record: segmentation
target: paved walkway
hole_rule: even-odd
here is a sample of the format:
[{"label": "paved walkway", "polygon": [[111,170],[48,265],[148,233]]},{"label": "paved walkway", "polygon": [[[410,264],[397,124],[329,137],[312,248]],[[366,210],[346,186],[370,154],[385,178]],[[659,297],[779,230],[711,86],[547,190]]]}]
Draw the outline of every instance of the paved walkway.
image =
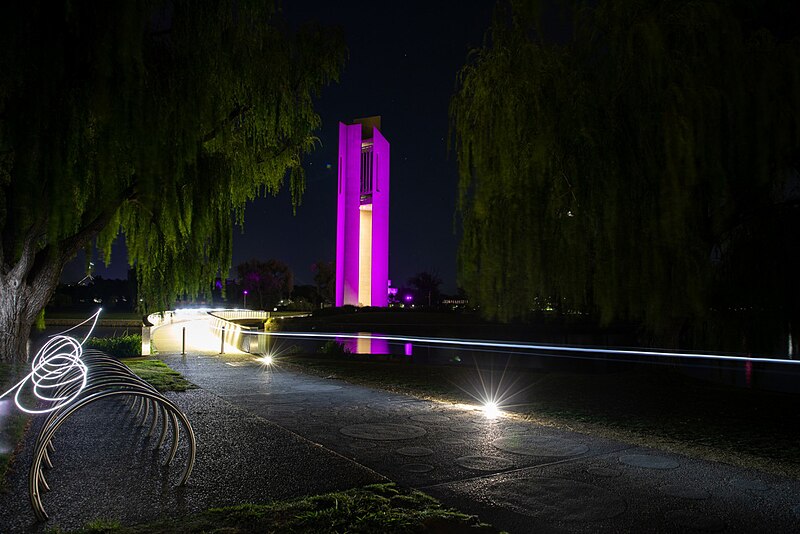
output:
[{"label": "paved walkway", "polygon": [[[446,503],[511,532],[793,532],[800,521],[800,481],[689,458],[503,418],[489,421],[479,412],[261,365],[248,355],[217,356],[195,353],[185,356],[161,352],[165,361],[203,389],[170,396],[187,412],[198,438],[198,460],[188,486],[179,490],[170,485],[182,468],[183,448],[172,468],[159,468],[143,430],[130,427],[130,415],[116,403],[75,417],[56,437],[55,468],[46,472],[52,489],[43,501],[52,518],[45,527],[73,528],[99,516],[137,522],[240,502],[260,502],[353,487],[388,479],[426,491]],[[18,471],[11,479],[12,491],[0,497],[0,532],[41,531],[28,507],[25,478],[34,431],[29,433]],[[165,339],[157,340],[162,351],[175,350]]]},{"label": "paved walkway", "polygon": [[682,532],[686,530],[732,532],[793,532],[800,522],[800,481],[684,457],[585,435],[502,418],[491,421],[479,412],[274,368],[266,368],[250,357],[192,357],[168,356],[165,360],[195,383],[248,412],[256,414],[402,484],[422,489],[450,505],[511,532]]}]

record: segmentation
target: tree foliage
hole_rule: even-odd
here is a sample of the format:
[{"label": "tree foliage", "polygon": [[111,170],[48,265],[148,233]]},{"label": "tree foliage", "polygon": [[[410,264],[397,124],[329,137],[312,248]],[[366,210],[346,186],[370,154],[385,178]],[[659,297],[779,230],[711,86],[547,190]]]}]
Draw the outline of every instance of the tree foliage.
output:
[{"label": "tree foliage", "polygon": [[237,266],[237,271],[243,289],[247,290],[252,302],[256,303],[260,309],[271,308],[275,306],[282,300],[287,298],[291,295],[294,285],[294,280],[292,271],[285,263],[279,260],[272,259],[265,261],[251,259]]},{"label": "tree foliage", "polygon": [[290,32],[272,1],[252,0],[202,2],[143,0],[123,2],[47,1],[4,3],[0,19],[0,260],[3,276],[18,280],[8,288],[27,287],[31,294],[56,283],[63,263],[96,238],[108,261],[112,242],[120,233],[125,236],[130,262],[136,269],[141,296],[150,309],[166,309],[178,293],[196,294],[207,288],[216,273],[230,266],[232,224],[242,223],[245,203],[259,194],[275,193],[288,181],[294,203],[299,203],[305,184],[299,159],[316,143],[313,133],[320,123],[311,101],[327,83],[337,78],[346,56],[340,32],[309,25]]},{"label": "tree foliage", "polygon": [[[703,0],[659,1],[627,0],[572,4],[572,33],[564,44],[543,39],[535,2],[520,0],[500,3],[485,42],[459,74],[457,91],[451,101],[451,134],[460,167],[459,208],[464,227],[459,256],[459,281],[490,318],[510,320],[547,305],[565,311],[590,312],[607,322],[620,319],[641,321],[651,332],[666,336],[692,325],[709,324],[738,308],[769,314],[769,320],[784,325],[798,315],[797,263],[790,251],[799,245],[798,224],[800,141],[800,44],[796,34],[772,33],[768,24],[750,24],[744,3]],[[761,7],[778,13],[787,3],[770,2]]]},{"label": "tree foliage", "polygon": [[416,295],[416,302],[420,304],[430,306],[439,304],[441,297],[440,287],[442,283],[442,279],[437,274],[426,271],[422,271],[409,278],[408,283],[414,288]]},{"label": "tree foliage", "polygon": [[325,304],[331,304],[335,302],[335,291],[336,277],[335,262],[320,260],[312,264],[313,278],[319,299]]}]

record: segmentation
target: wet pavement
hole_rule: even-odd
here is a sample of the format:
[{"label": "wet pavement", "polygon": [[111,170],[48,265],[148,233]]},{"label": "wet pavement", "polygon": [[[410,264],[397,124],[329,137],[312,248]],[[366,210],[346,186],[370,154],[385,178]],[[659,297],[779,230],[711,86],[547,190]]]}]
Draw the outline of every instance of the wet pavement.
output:
[{"label": "wet pavement", "polygon": [[72,528],[99,517],[133,523],[241,502],[266,502],[389,480],[425,491],[447,504],[510,532],[793,532],[800,523],[800,481],[506,418],[490,419],[474,408],[434,402],[267,366],[246,354],[219,356],[195,352],[185,356],[164,352],[176,348],[156,338],[161,358],[202,389],[169,395],[188,415],[198,439],[197,464],[186,488],[172,486],[182,468],[186,450],[183,445],[172,468],[158,467],[167,452],[152,453],[153,441],[118,402],[78,413],[56,436],[55,468],[46,471],[52,490],[44,495],[44,504],[52,519],[43,526],[35,524],[27,502],[26,473],[34,432],[29,432],[8,492],[0,497],[0,532],[27,532],[53,527]]},{"label": "wet pavement", "polygon": [[168,356],[165,361],[201,387],[244,409],[340,454],[403,485],[419,488],[450,505],[510,532],[793,532],[800,523],[800,481],[687,457],[502,417],[492,420],[474,408],[434,402],[262,365],[251,356],[196,357]]}]

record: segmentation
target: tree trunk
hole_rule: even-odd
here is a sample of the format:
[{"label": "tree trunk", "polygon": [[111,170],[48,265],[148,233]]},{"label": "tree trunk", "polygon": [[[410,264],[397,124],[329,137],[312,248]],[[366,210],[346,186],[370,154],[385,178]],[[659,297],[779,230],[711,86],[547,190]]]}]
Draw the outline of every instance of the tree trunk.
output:
[{"label": "tree trunk", "polygon": [[62,268],[68,257],[63,254],[47,254],[38,258],[34,261],[26,261],[24,257],[11,269],[4,274],[0,270],[0,362],[18,362],[27,360],[27,344],[32,326],[41,310],[45,307],[57,286]]},{"label": "tree trunk", "polygon": [[41,308],[33,310],[32,305],[36,299],[31,296],[31,288],[12,276],[0,276],[0,361],[7,362],[18,362],[27,360],[27,344],[32,325]]}]

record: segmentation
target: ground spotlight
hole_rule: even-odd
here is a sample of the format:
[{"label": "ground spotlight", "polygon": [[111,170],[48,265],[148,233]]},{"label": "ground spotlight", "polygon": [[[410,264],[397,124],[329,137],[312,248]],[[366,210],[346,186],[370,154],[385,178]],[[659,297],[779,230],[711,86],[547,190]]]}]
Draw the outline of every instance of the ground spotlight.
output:
[{"label": "ground spotlight", "polygon": [[267,354],[257,359],[257,361],[258,361],[264,365],[268,366],[273,364],[274,360],[272,355]]},{"label": "ground spotlight", "polygon": [[484,414],[487,418],[492,419],[499,417],[501,415],[501,411],[499,405],[494,401],[489,401],[484,403],[482,410],[483,410]]}]

